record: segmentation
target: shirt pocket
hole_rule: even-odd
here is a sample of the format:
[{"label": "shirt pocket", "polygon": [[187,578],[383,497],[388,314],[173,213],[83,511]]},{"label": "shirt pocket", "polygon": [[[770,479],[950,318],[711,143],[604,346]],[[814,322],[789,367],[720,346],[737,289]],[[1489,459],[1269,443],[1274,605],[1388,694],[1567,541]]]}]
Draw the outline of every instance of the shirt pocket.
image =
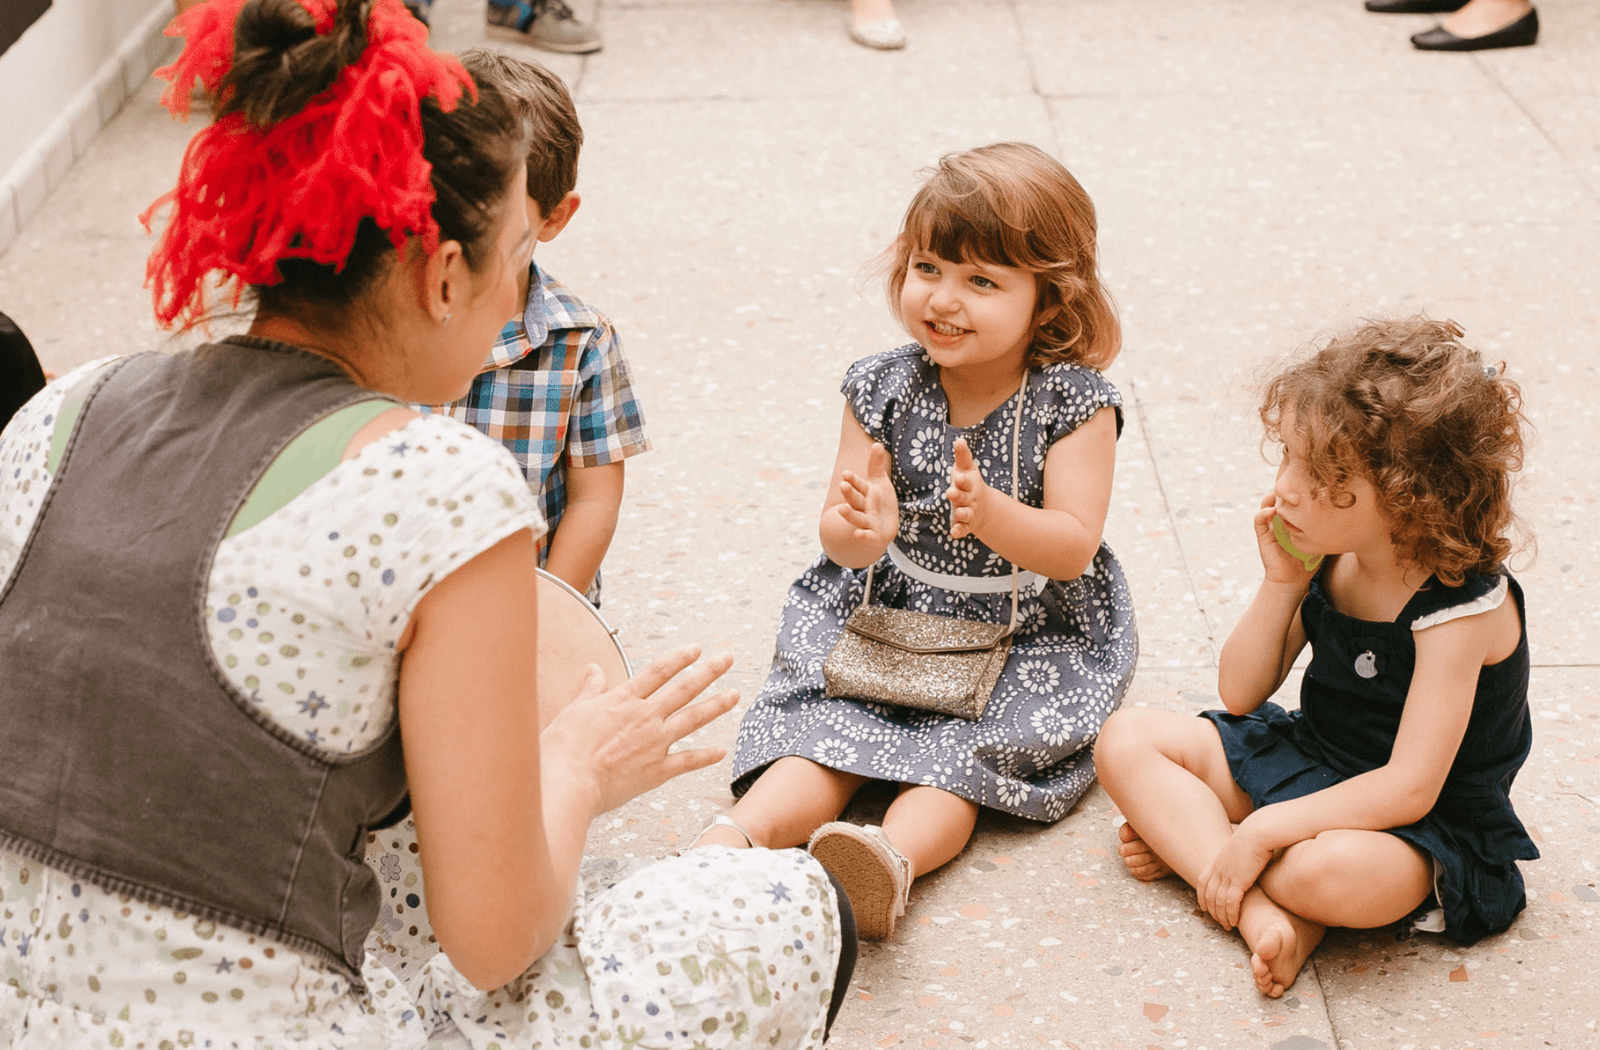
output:
[{"label": "shirt pocket", "polygon": [[531,482],[548,471],[565,448],[576,385],[577,373],[513,366],[498,374],[494,400],[481,429],[510,448],[523,464]]}]

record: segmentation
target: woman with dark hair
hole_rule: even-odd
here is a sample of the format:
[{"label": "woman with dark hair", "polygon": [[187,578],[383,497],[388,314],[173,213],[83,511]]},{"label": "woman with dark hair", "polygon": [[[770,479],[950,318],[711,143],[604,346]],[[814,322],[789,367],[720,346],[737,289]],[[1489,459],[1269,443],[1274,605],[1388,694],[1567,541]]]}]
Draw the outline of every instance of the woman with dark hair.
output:
[{"label": "woman with dark hair", "polygon": [[[216,118],[190,145],[149,272],[162,322],[199,320],[217,290],[249,293],[256,305],[248,333],[176,355],[144,354],[85,364],[27,402],[0,443],[0,926],[9,990],[0,1000],[0,1048],[314,1045],[343,1048],[638,1043],[819,1045],[849,975],[848,905],[816,863],[797,851],[702,851],[661,861],[584,862],[580,852],[591,819],[676,775],[717,761],[721,749],[668,750],[736,702],[729,691],[692,704],[731,663],[682,648],[609,693],[592,679],[570,704],[534,695],[535,538],[545,527],[514,463],[498,444],[444,416],[418,416],[403,405],[448,401],[465,391],[515,301],[533,239],[522,207],[525,139],[503,99],[424,44],[426,30],[395,0],[210,0],[179,19],[186,43],[165,102],[183,113],[196,77],[214,97]],[[427,917],[415,914],[420,887],[362,862],[368,835],[410,812],[427,887]],[[431,927],[438,953],[400,976],[367,946],[380,908],[393,927]]]},{"label": "woman with dark hair", "polygon": [[45,386],[46,377],[30,342],[9,316],[0,312],[0,431],[23,404]]}]

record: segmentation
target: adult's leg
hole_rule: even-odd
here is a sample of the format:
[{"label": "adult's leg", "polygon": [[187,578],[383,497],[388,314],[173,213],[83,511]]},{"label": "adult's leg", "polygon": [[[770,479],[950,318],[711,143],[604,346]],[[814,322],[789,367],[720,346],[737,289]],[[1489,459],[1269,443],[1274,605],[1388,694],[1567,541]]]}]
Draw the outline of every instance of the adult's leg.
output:
[{"label": "adult's leg", "polygon": [[818,827],[837,818],[846,805],[868,778],[830,768],[797,756],[786,756],[771,764],[726,815],[750,832],[750,842],[736,829],[724,826],[712,827],[699,838],[698,845],[720,844],[736,848],[751,846],[785,848],[805,844]]},{"label": "adult's leg", "polygon": [[1457,37],[1472,38],[1486,35],[1507,27],[1525,17],[1534,8],[1529,0],[1472,0],[1441,22],[1442,26]]},{"label": "adult's leg", "polygon": [[906,35],[895,14],[891,0],[852,0],[852,22],[850,36],[856,42],[865,46],[878,49],[897,49],[905,46]]},{"label": "adult's leg", "polygon": [[852,24],[858,28],[865,24],[897,17],[891,0],[852,0]]}]

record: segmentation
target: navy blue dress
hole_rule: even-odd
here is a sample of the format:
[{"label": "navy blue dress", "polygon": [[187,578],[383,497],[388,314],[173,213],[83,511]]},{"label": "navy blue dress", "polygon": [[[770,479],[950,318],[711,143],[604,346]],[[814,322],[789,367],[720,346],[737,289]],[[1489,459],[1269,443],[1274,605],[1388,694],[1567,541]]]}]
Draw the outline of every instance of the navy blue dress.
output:
[{"label": "navy blue dress", "polygon": [[[1524,614],[1523,591],[1509,574],[1472,575],[1458,587],[1445,587],[1435,577],[1417,591],[1393,623],[1363,621],[1341,614],[1327,602],[1319,572],[1301,606],[1301,618],[1313,654],[1302,683],[1300,711],[1289,712],[1270,702],[1246,716],[1211,710],[1202,714],[1218,728],[1234,780],[1258,807],[1303,796],[1386,764],[1394,743],[1415,666],[1414,630],[1497,606],[1506,588]],[[1510,926],[1527,901],[1516,861],[1540,856],[1510,804],[1509,790],[1531,747],[1532,732],[1527,697],[1530,665],[1525,616],[1520,642],[1511,657],[1481,670],[1466,734],[1433,809],[1418,822],[1388,831],[1430,854],[1435,860],[1435,893],[1451,939],[1467,945]]]}]

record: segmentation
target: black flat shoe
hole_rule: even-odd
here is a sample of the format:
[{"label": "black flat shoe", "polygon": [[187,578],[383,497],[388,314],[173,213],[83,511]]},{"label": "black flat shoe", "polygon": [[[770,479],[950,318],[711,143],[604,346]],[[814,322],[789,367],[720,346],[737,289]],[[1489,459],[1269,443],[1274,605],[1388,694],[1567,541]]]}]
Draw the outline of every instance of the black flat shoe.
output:
[{"label": "black flat shoe", "polygon": [[1365,7],[1368,12],[1405,14],[1420,13],[1444,13],[1453,12],[1464,6],[1467,0],[1366,0]]},{"label": "black flat shoe", "polygon": [[1469,38],[1459,37],[1440,26],[1411,37],[1411,42],[1416,49],[1428,51],[1471,51],[1530,46],[1534,45],[1537,39],[1539,26],[1536,8],[1513,23],[1491,33]]}]

